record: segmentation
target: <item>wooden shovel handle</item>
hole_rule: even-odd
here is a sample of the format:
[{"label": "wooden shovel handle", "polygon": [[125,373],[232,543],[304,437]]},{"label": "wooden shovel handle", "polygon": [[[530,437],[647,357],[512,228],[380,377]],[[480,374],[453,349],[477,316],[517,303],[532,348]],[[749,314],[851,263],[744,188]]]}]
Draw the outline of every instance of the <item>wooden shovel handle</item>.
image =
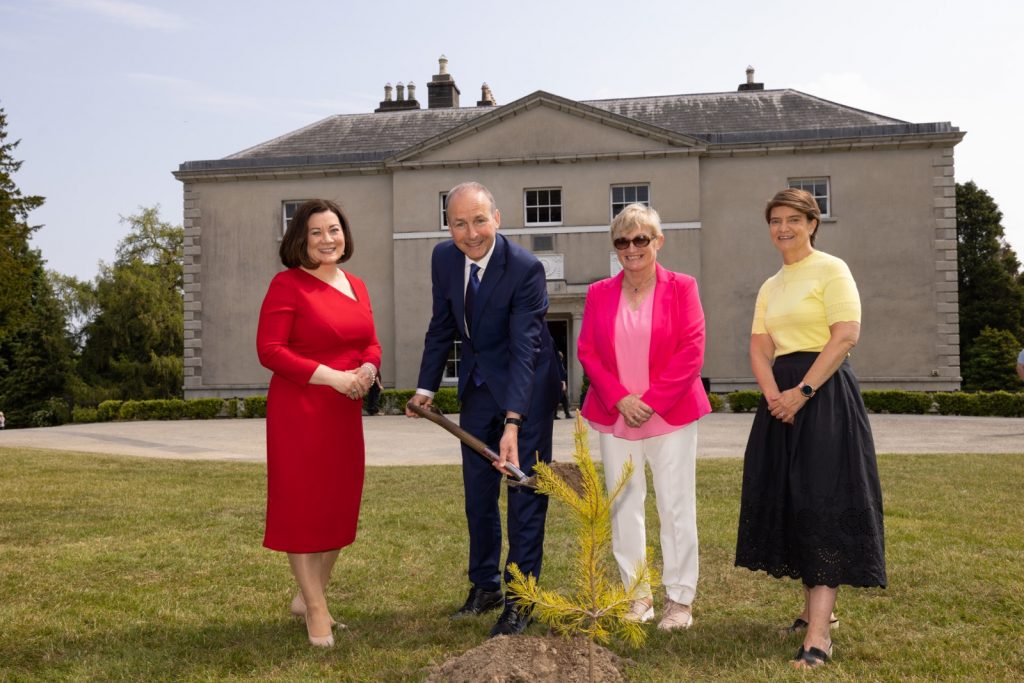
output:
[{"label": "wooden shovel handle", "polygon": [[[497,462],[501,459],[481,440],[466,431],[443,415],[433,406],[428,410],[417,404],[409,401],[407,408],[418,415],[431,421],[448,431],[469,447],[492,462]],[[530,484],[529,478],[516,466],[506,461],[505,468],[520,484]]]}]

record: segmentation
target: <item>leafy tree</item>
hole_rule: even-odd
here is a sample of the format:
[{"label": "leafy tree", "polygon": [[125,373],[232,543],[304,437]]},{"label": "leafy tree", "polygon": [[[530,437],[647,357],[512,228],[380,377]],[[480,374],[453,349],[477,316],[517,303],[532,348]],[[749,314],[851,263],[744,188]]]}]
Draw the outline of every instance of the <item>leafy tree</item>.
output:
[{"label": "leafy tree", "polygon": [[1021,285],[1020,263],[1016,255],[1005,241],[1002,214],[992,197],[973,182],[956,185],[960,339],[962,355],[968,355],[974,341],[985,327],[1009,330],[1018,341],[1024,343],[1024,289]]},{"label": "leafy tree", "polygon": [[140,213],[121,219],[129,228],[129,232],[118,245],[114,264],[103,264],[95,282],[92,318],[83,327],[85,339],[79,364],[79,373],[85,383],[95,389],[92,397],[127,399],[180,398],[183,379],[182,349],[183,345],[183,229],[160,220],[159,206],[149,208],[140,208]]},{"label": "leafy tree", "polygon": [[1020,389],[1020,381],[1016,371],[1016,361],[1020,346],[1016,338],[1007,330],[998,330],[986,326],[976,338],[962,361],[965,391],[992,391],[1003,390],[1015,392]]},{"label": "leafy tree", "polygon": [[[12,178],[23,162],[14,160],[13,153],[20,141],[7,142],[6,112],[0,107],[0,410],[4,411],[10,426],[27,426],[33,413],[41,411],[53,414],[51,399],[62,400],[70,370],[70,348],[63,334],[64,319],[45,274],[43,260],[39,251],[30,247],[29,239],[38,226],[29,226],[28,214],[43,204],[44,197],[23,195]],[[42,418],[44,423],[55,422],[55,418]]]}]

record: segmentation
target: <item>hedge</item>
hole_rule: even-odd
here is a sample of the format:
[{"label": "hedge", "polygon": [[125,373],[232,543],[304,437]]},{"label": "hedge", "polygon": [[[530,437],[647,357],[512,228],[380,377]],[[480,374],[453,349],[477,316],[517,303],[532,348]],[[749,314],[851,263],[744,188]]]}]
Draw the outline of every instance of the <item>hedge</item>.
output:
[{"label": "hedge", "polygon": [[[249,418],[262,418],[266,416],[266,396],[250,396],[243,398],[166,399],[139,401],[106,400],[97,407],[76,406],[70,412],[62,400],[52,399],[44,410],[37,411],[31,418],[32,426],[49,426],[71,421],[78,423],[118,420],[159,420],[231,418],[242,416]],[[862,393],[866,407],[871,413],[922,414],[934,412],[944,415],[1014,417],[1024,417],[1024,392],[922,392],[891,390],[869,390]],[[740,390],[725,395],[708,394],[713,412],[722,412],[727,404],[730,411],[737,413],[755,411],[762,395],[755,390]],[[415,392],[410,389],[389,389],[381,392],[379,406],[384,415],[399,415],[404,413],[405,405]],[[443,387],[436,394],[432,403],[445,414],[458,413],[461,407],[454,387]]]},{"label": "hedge", "polygon": [[932,411],[933,395],[929,393],[893,390],[870,390],[861,392],[866,407],[870,412],[879,413],[904,414],[924,414]]}]

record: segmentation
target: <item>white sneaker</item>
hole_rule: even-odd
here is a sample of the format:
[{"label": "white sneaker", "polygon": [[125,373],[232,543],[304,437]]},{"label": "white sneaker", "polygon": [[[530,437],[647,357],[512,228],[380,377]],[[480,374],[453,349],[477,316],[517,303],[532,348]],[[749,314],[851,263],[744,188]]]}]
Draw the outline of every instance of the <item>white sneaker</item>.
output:
[{"label": "white sneaker", "polygon": [[693,623],[692,611],[690,606],[675,602],[669,599],[667,601],[665,611],[661,620],[658,625],[659,629],[666,630],[689,629]]},{"label": "white sneaker", "polygon": [[654,616],[653,603],[653,599],[644,599],[634,600],[631,604],[629,612],[623,617],[629,621],[644,623],[651,621]]}]

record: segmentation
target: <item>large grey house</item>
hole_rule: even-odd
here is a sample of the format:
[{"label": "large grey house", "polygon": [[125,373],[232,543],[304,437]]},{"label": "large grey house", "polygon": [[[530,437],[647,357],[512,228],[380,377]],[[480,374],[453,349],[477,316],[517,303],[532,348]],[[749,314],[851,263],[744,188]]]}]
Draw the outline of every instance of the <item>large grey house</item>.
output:
[{"label": "large grey house", "polygon": [[[714,392],[755,386],[746,355],[757,287],[782,264],[769,240],[762,210],[767,199],[784,186],[801,186],[817,196],[824,216],[816,247],[845,259],[857,280],[863,301],[863,332],[852,359],[864,388],[951,390],[960,388],[953,148],[965,134],[948,122],[910,123],[788,89],[763,89],[749,69],[747,81],[731,92],[576,101],[539,90],[499,107],[486,83],[475,106],[459,106],[460,91],[443,60],[428,85],[428,104],[422,108],[413,85],[385,88],[385,99],[373,113],[336,115],[221,159],[183,162],[174,175],[183,183],[185,218],[185,397],[240,396],[265,392],[270,374],[258,364],[254,341],[259,308],[271,276],[281,268],[276,254],[286,221],[298,203],[313,196],[334,199],[343,206],[353,226],[356,251],[346,267],[368,283],[384,355],[382,374],[386,387],[412,388],[416,381],[423,336],[430,313],[430,250],[448,237],[443,209],[444,191],[464,180],[479,180],[492,190],[502,214],[501,232],[535,252],[547,268],[550,303],[548,324],[569,360],[571,395],[577,395],[583,374],[574,354],[588,284],[618,269],[607,231],[612,216],[629,201],[645,201],[660,211],[667,237],[659,262],[698,278],[708,329],[704,374]],[[458,348],[454,345],[448,374],[457,373]]]}]

